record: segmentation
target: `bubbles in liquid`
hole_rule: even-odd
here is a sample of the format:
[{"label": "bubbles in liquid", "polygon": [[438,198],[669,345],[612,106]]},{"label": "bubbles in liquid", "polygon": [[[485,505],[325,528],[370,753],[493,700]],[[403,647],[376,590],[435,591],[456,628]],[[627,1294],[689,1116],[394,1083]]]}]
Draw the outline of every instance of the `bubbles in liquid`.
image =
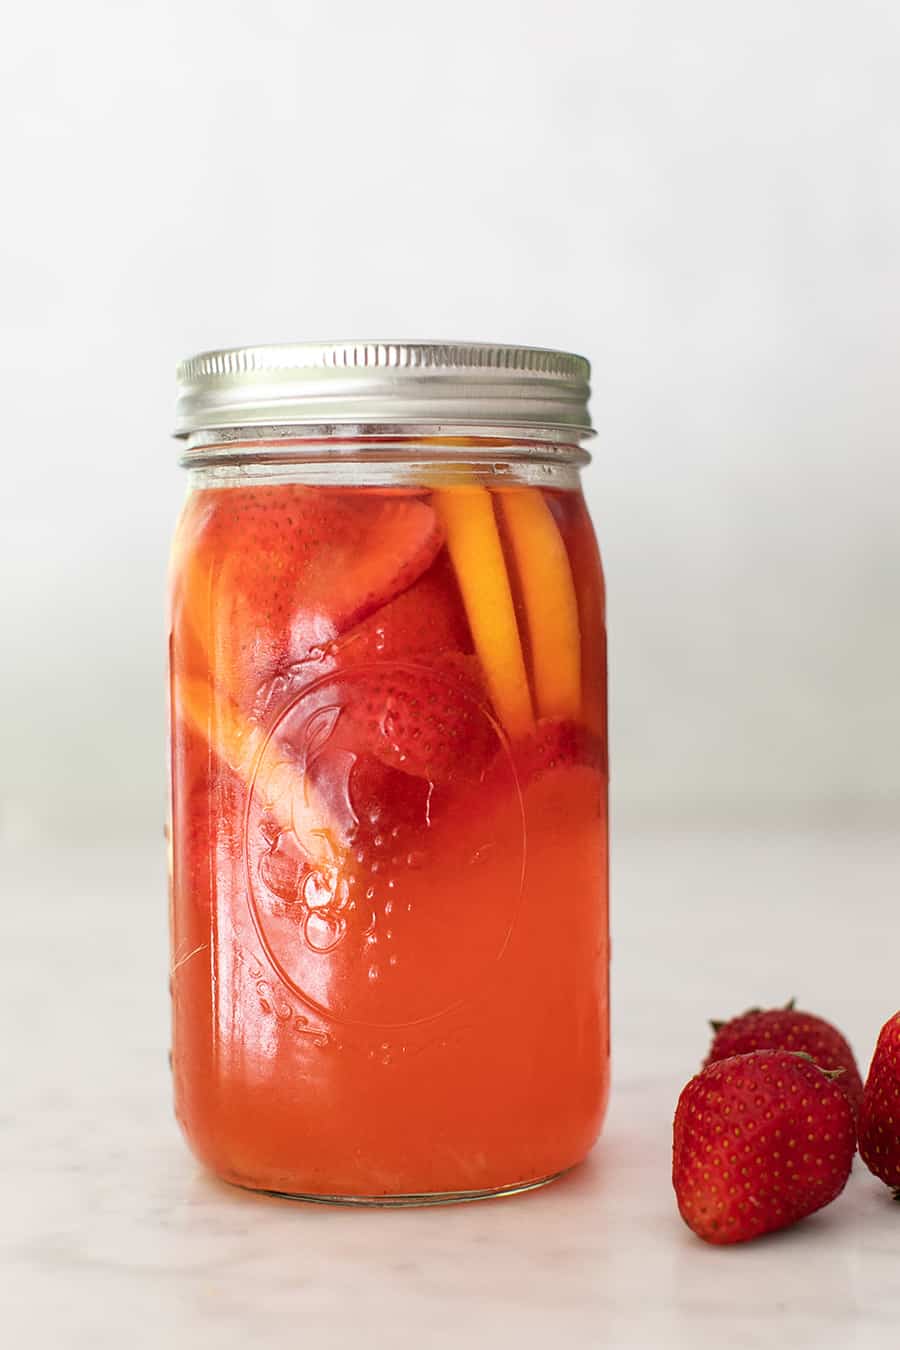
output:
[{"label": "bubbles in liquid", "polygon": [[[379,725],[388,762],[352,754],[329,736],[346,701],[368,697],[372,676],[367,667],[359,674],[338,674],[315,686],[312,715],[302,691],[275,725],[254,782],[248,828],[252,832],[252,900],[272,963],[286,984],[327,1015],[365,1024],[405,1025],[448,1005],[491,972],[490,959],[502,942],[522,864],[517,838],[509,838],[509,886],[505,867],[497,866],[498,915],[487,924],[478,911],[470,923],[476,942],[467,943],[469,908],[459,914],[460,961],[447,963],[440,923],[432,924],[431,907],[417,898],[428,889],[429,870],[444,864],[444,850],[461,866],[474,854],[479,864],[490,822],[480,823],[476,799],[471,813],[463,811],[456,789],[401,773],[403,752],[414,745],[418,759],[428,759],[427,743],[439,747],[429,693],[434,673],[423,672],[422,712],[432,720],[407,727],[387,717]],[[277,830],[282,818],[266,806],[270,795],[304,805],[297,790],[297,753],[287,762],[287,751],[312,744],[315,750],[307,812],[295,811],[303,837]],[[495,809],[495,792],[491,785],[484,816]],[[469,721],[480,726],[478,708],[473,706]],[[451,837],[451,825],[461,833],[459,848]],[[308,726],[313,725],[322,734],[312,743]],[[393,676],[381,675],[376,691]],[[266,1004],[278,1006],[270,994]]]}]

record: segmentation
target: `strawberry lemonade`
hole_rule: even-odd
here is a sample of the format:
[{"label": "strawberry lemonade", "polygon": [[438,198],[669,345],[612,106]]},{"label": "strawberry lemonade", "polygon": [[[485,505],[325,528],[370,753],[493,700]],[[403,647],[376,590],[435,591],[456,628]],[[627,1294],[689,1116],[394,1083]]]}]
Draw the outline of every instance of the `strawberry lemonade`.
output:
[{"label": "strawberry lemonade", "polygon": [[329,470],[336,452],[301,440],[228,442],[224,463],[204,438],[173,550],[170,641],[173,1066],[177,1117],[196,1156],[221,1177],[245,1186],[301,1197],[377,1203],[447,1200],[524,1189],[550,1179],[584,1158],[598,1134],[607,1094],[608,1051],[605,649],[603,583],[593,532],[571,464],[533,464],[533,443],[493,437],[341,440],[342,472]]}]

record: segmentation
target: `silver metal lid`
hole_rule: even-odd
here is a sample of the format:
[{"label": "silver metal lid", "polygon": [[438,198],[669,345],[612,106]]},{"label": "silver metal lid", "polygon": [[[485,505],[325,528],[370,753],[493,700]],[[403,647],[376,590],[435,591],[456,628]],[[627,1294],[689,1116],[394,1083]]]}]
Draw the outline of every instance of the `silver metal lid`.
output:
[{"label": "silver metal lid", "polygon": [[537,348],[468,343],[413,342],[389,340],[353,340],[234,348],[202,353],[179,364],[175,435],[239,427],[365,425],[466,427],[523,429],[533,433],[569,431],[575,440],[593,434],[588,409],[590,366],[585,358],[569,353]]}]

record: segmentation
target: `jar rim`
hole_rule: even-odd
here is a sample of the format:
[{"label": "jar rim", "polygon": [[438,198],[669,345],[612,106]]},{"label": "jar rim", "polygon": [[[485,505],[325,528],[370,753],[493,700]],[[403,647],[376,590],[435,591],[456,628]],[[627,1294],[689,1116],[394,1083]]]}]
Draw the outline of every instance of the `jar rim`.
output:
[{"label": "jar rim", "polygon": [[374,339],[283,344],[226,348],[203,352],[180,363],[177,370],[176,438],[190,438],[196,433],[256,428],[334,427],[346,436],[351,427],[402,429],[416,435],[435,425],[485,433],[525,434],[554,441],[561,432],[577,442],[594,434],[589,413],[590,364],[583,356],[553,349],[492,344]]},{"label": "jar rim", "polygon": [[545,428],[537,435],[526,428],[406,423],[400,426],[335,424],[316,426],[296,425],[262,425],[198,431],[181,437],[180,465],[188,469],[228,463],[256,462],[379,461],[383,463],[488,463],[494,461],[542,461],[585,467],[592,457],[569,428]]}]

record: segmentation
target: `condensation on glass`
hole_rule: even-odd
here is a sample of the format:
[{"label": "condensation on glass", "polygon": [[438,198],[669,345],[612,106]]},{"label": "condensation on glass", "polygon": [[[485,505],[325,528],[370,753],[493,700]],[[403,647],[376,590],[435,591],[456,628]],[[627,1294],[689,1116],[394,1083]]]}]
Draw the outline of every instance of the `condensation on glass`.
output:
[{"label": "condensation on glass", "polygon": [[374,342],[295,345],[204,353],[179,367],[178,423],[189,486],[173,549],[170,589],[172,1051],[176,1113],[194,1154],[227,1181],[288,1195],[372,1203],[430,1202],[525,1189],[553,1178],[585,1157],[600,1129],[608,1087],[607,772],[604,594],[599,555],[578,479],[586,460],[588,363],[570,354],[519,348]]}]

